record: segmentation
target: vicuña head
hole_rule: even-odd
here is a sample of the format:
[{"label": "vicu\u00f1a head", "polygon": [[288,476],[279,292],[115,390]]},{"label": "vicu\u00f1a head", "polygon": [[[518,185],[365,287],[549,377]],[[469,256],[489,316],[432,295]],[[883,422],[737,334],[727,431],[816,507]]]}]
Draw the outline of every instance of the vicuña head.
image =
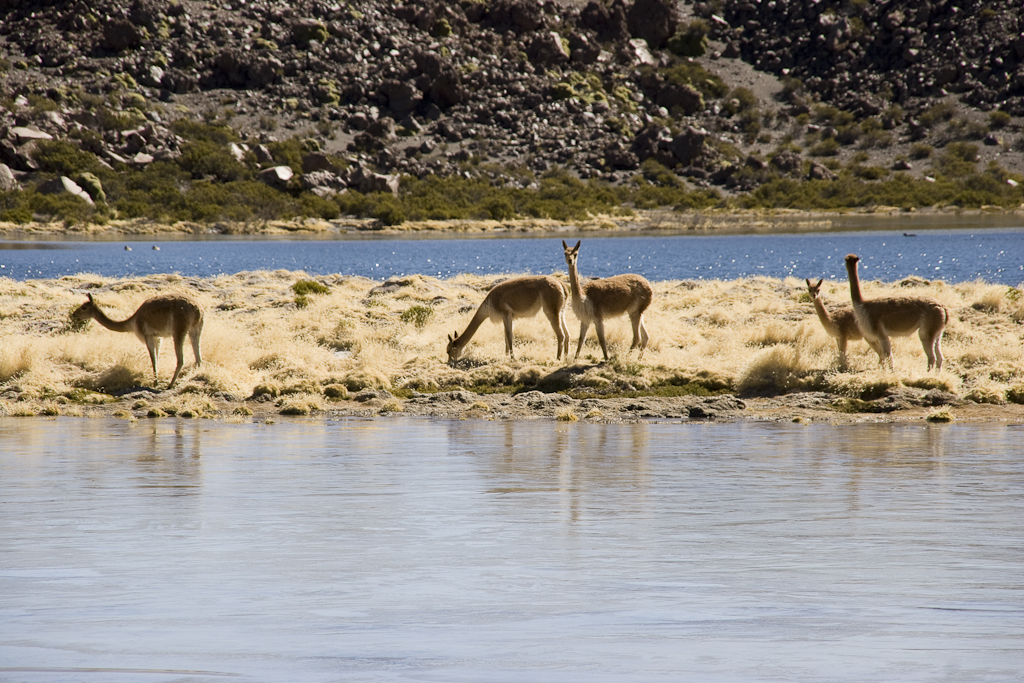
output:
[{"label": "vicu\u00f1a head", "polygon": [[143,302],[132,316],[122,321],[113,320],[104,313],[92,295],[88,294],[88,299],[71,313],[71,320],[79,327],[90,319],[113,331],[134,333],[147,347],[154,373],[154,385],[158,376],[157,368],[160,345],[162,337],[171,337],[174,342],[177,364],[168,388],[173,388],[183,366],[183,345],[186,335],[190,339],[197,367],[201,364],[200,337],[204,322],[204,311],[194,300],[184,294],[168,294],[155,296]]}]

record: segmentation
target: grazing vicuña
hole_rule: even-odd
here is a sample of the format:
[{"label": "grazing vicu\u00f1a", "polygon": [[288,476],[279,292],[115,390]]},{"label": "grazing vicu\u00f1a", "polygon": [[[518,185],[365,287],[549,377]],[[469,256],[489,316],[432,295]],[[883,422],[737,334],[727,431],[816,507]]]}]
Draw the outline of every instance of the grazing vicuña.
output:
[{"label": "grazing vicu\u00f1a", "polygon": [[205,317],[202,309],[192,298],[179,294],[158,295],[143,302],[132,316],[122,321],[115,321],[108,317],[89,293],[88,300],[71,313],[72,320],[79,322],[94,319],[105,328],[118,332],[132,332],[147,346],[154,373],[154,385],[158,378],[158,358],[162,337],[171,337],[174,342],[177,364],[168,388],[173,387],[183,366],[183,345],[186,334],[191,342],[197,367],[201,365],[200,338]]},{"label": "grazing vicu\u00f1a", "polygon": [[463,333],[448,336],[447,353],[450,365],[459,359],[465,347],[485,320],[490,319],[495,322],[502,321],[504,325],[506,351],[514,360],[512,325],[514,319],[534,316],[538,311],[543,310],[555,333],[557,342],[556,358],[560,359],[564,351],[568,356],[568,331],[564,320],[565,290],[558,280],[550,276],[523,276],[504,281],[491,289]]}]

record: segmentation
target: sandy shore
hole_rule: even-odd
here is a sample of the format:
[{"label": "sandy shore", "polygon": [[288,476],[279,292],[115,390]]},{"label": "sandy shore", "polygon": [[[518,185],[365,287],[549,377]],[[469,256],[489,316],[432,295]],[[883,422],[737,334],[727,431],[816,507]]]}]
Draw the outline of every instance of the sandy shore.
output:
[{"label": "sandy shore", "polygon": [[889,229],[963,228],[965,221],[981,227],[1015,227],[1024,224],[1024,207],[1010,212],[994,206],[968,210],[956,207],[932,208],[905,211],[895,207],[877,206],[848,212],[822,212],[779,209],[760,211],[712,210],[696,212],[677,212],[669,209],[639,210],[625,216],[595,216],[588,220],[565,223],[547,219],[410,221],[394,226],[383,226],[374,219],[341,218],[333,220],[304,219],[241,223],[222,222],[164,224],[145,219],[112,221],[102,224],[81,224],[66,226],[63,222],[18,224],[0,222],[0,239],[119,239],[137,237],[187,238],[197,236],[283,236],[331,238],[372,234],[394,236],[494,235],[604,233],[608,234],[656,232],[717,235],[816,232],[864,228]]},{"label": "sandy shore", "polygon": [[923,401],[889,400],[865,413],[851,410],[848,397],[820,392],[801,392],[773,397],[737,397],[730,394],[712,397],[573,398],[564,394],[529,391],[516,394],[481,394],[464,390],[445,391],[432,394],[415,393],[401,400],[385,390],[368,390],[341,400],[330,401],[316,409],[293,414],[270,398],[248,400],[223,394],[196,402],[182,402],[179,397],[141,387],[98,405],[72,406],[68,403],[54,403],[49,410],[0,408],[0,416],[66,416],[136,420],[157,419],[209,419],[231,422],[273,422],[287,420],[326,420],[340,418],[388,419],[406,417],[422,417],[442,419],[529,420],[613,423],[677,422],[696,423],[723,423],[741,421],[760,421],[839,425],[871,423],[943,424],[948,423],[999,423],[1024,427],[1024,405],[1010,403],[997,405],[953,399],[939,410]]}]

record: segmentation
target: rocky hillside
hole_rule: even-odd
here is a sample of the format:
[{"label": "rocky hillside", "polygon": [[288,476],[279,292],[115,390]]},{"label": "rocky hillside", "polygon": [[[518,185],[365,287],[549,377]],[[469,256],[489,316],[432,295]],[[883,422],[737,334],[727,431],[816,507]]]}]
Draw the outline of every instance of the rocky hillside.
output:
[{"label": "rocky hillside", "polygon": [[[0,165],[0,190],[81,191],[84,199],[98,200],[96,183],[64,181],[46,141],[66,140],[108,169],[142,171],[155,162],[180,160],[191,130],[173,124],[180,119],[230,127],[239,137],[220,141],[249,172],[285,192],[313,191],[323,197],[345,190],[398,192],[399,177],[463,177],[522,187],[551,168],[619,184],[639,176],[661,185],[714,189],[726,196],[742,195],[780,178],[882,182],[899,174],[928,181],[988,172],[993,201],[1016,207],[1024,168],[1024,11],[1019,0],[807,0],[676,2],[669,0],[544,0],[379,1],[259,0],[79,0],[75,2],[0,0]],[[301,140],[304,157],[275,158],[273,142]],[[218,177],[188,165],[194,181]]]}]

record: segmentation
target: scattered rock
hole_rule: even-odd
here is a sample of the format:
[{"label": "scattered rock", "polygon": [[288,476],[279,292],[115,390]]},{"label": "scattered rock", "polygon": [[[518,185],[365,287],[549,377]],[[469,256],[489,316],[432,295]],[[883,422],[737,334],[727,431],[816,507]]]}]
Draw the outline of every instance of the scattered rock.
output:
[{"label": "scattered rock", "polygon": [[[937,102],[975,108],[974,123],[995,107],[1014,118],[1024,116],[1024,8],[1010,3],[991,13],[976,3],[927,2],[844,3],[722,1],[681,4],[670,0],[592,0],[574,3],[527,0],[386,3],[379,0],[354,0],[350,3],[239,3],[221,8],[188,2],[161,4],[143,0],[97,0],[98,4],[36,3],[0,0],[0,35],[11,65],[0,91],[12,105],[0,111],[0,161],[14,173],[37,173],[39,144],[51,140],[68,141],[112,166],[124,163],[139,167],[178,156],[182,141],[168,128],[185,105],[189,117],[230,107],[238,126],[270,143],[273,127],[304,131],[335,154],[349,148],[367,168],[355,181],[321,157],[303,161],[303,174],[334,173],[305,179],[303,187],[337,189],[339,180],[361,191],[396,191],[392,177],[492,173],[481,164],[466,171],[466,159],[488,156],[479,141],[501,141],[490,153],[498,162],[528,158],[534,172],[558,167],[583,178],[600,176],[628,180],[651,158],[704,187],[714,183],[729,191],[743,191],[779,174],[796,178],[811,160],[806,153],[787,148],[754,173],[740,173],[745,160],[764,157],[746,131],[746,118],[756,109],[776,142],[817,102],[878,122],[901,149],[882,165],[918,175],[922,172],[898,157],[914,142],[936,137],[933,148],[945,147],[950,131],[921,123],[922,115]],[[711,83],[677,76],[695,65],[715,74],[721,59],[749,62],[758,81],[771,80],[764,72],[800,85],[771,97],[759,90],[753,109],[738,111],[736,94],[719,95]],[[1016,123],[975,135],[987,158],[1017,159]],[[690,62],[668,49],[697,24],[720,50]],[[100,93],[135,130],[119,130],[99,108],[82,106],[67,92]],[[266,145],[247,144],[229,148],[237,160],[252,151],[261,167],[276,165]],[[843,139],[836,122],[805,130],[823,138]],[[807,178],[833,179],[832,171],[812,162]],[[288,184],[274,171],[269,182]],[[847,158],[856,147],[842,141]]]},{"label": "scattered rock", "polygon": [[5,164],[0,163],[0,191],[7,192],[20,189],[20,184],[9,167]]},{"label": "scattered rock", "polygon": [[261,181],[273,187],[280,189],[286,189],[295,172],[288,166],[275,166],[264,170],[259,173],[259,177]]},{"label": "scattered rock", "polygon": [[76,178],[77,184],[91,197],[94,202],[101,203],[106,203],[106,196],[99,178],[94,174],[90,172],[82,172]]},{"label": "scattered rock", "polygon": [[91,205],[95,204],[92,197],[80,186],[71,179],[66,176],[61,176],[58,178],[43,182],[37,186],[36,191],[42,194],[59,194],[66,193],[79,198]]}]

